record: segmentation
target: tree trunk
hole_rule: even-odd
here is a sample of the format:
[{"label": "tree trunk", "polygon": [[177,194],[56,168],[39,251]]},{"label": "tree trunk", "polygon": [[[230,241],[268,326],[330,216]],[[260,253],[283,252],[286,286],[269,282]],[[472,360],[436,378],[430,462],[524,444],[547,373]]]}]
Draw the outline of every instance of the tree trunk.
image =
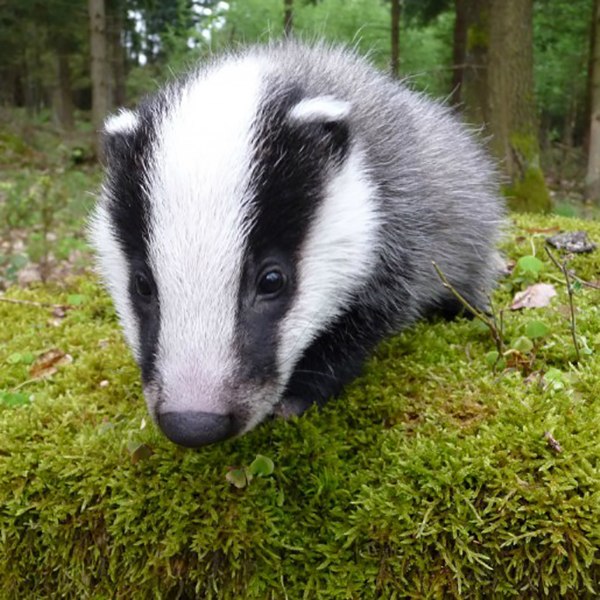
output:
[{"label": "tree trunk", "polygon": [[564,117],[562,132],[562,143],[566,150],[570,153],[573,147],[574,135],[576,125],[578,117],[578,111],[579,107],[577,102],[579,90],[572,86],[569,92],[568,108]]},{"label": "tree trunk", "polygon": [[69,57],[65,52],[58,50],[56,57],[57,80],[54,92],[53,102],[54,112],[54,117],[58,126],[65,130],[72,130],[74,126],[74,111],[71,93],[71,83]]},{"label": "tree trunk", "polygon": [[28,119],[32,120],[36,111],[35,86],[31,72],[30,63],[26,56],[23,66],[24,80],[24,93],[26,112]]},{"label": "tree trunk", "polygon": [[467,47],[468,15],[468,0],[455,0],[455,21],[453,39],[453,60],[452,89],[450,99],[451,104],[457,107],[461,102],[461,90],[463,83],[465,68]]},{"label": "tree trunk", "polygon": [[600,0],[595,0],[592,29],[593,50],[591,58],[591,67],[590,72],[591,78],[589,82],[590,114],[588,164],[586,178],[585,199],[600,206]]},{"label": "tree trunk", "polygon": [[391,58],[390,67],[391,73],[394,78],[399,78],[400,70],[400,32],[401,10],[401,0],[392,0],[391,9]]},{"label": "tree trunk", "polygon": [[488,102],[490,111],[489,130],[492,135],[492,149],[501,163],[511,184],[505,189],[511,208],[526,211],[544,211],[550,209],[550,198],[540,165],[537,116],[534,95],[533,62],[533,0],[491,0],[489,19]]},{"label": "tree trunk", "polygon": [[0,68],[0,80],[3,84],[0,88],[0,106],[18,106],[16,99],[17,95],[16,92],[16,79],[12,67],[8,66]]},{"label": "tree trunk", "polygon": [[[91,72],[92,88],[92,120],[95,131],[99,133],[102,128],[103,121],[109,111],[109,95],[107,57],[106,19],[105,4],[104,0],[88,0],[90,23]],[[96,150],[98,157],[100,154],[100,139],[97,135],[96,144]]]},{"label": "tree trunk", "polygon": [[284,34],[287,36],[291,36],[293,32],[293,23],[294,19],[293,6],[293,0],[284,0],[284,19],[283,23],[284,27]]},{"label": "tree trunk", "polygon": [[[489,44],[489,20],[490,0],[460,0],[461,8],[461,17],[466,19],[464,62],[465,66],[461,74],[460,97],[463,103],[465,116],[468,121],[474,124],[487,127],[489,122],[488,89],[487,75]],[[460,42],[455,37],[455,45]],[[459,1],[457,0],[457,11]]]}]

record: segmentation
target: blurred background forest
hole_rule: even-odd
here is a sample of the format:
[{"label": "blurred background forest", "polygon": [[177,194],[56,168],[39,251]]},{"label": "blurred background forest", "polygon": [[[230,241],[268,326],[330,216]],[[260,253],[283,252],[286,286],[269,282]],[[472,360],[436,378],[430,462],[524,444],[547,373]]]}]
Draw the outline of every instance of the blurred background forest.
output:
[{"label": "blurred background forest", "polygon": [[600,0],[12,0],[0,3],[0,265],[0,290],[11,284],[58,279],[89,265],[83,226],[101,176],[97,133],[105,116],[118,107],[134,105],[144,95],[219,49],[287,35],[326,39],[355,46],[393,76],[407,79],[410,86],[446,101],[480,132],[504,173],[504,192],[513,210],[550,212],[598,219],[600,202]]}]

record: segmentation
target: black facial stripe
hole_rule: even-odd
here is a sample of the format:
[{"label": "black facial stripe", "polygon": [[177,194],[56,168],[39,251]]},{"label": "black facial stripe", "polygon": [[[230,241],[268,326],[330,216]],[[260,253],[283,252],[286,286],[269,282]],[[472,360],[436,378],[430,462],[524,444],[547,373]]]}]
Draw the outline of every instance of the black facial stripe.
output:
[{"label": "black facial stripe", "polygon": [[[263,105],[255,126],[253,201],[253,222],[248,237],[247,258],[240,293],[237,329],[240,333],[239,345],[244,376],[259,380],[276,376],[277,338],[280,323],[289,309],[296,291],[297,264],[301,247],[324,196],[326,182],[341,163],[349,150],[350,138],[347,123],[299,122],[289,118],[290,110],[306,96],[299,87],[277,88],[277,82],[271,82],[268,87],[272,99]],[[257,276],[264,261],[273,261],[281,265],[286,276],[286,290],[272,302],[253,303]]]},{"label": "black facial stripe", "polygon": [[[156,115],[161,109],[162,96],[155,96],[141,105],[138,111],[138,123],[134,130],[108,135],[104,142],[108,167],[108,179],[107,184],[110,196],[109,210],[117,239],[128,262],[129,270],[129,297],[139,323],[140,365],[144,381],[149,382],[153,377],[155,354],[160,324],[160,314],[158,296],[148,258],[148,242],[150,231],[150,202],[146,192],[145,177],[152,159],[151,154],[156,132]],[[141,299],[136,289],[135,276],[137,272],[142,272],[149,281],[154,291],[153,297],[150,302]]]},{"label": "black facial stripe", "polygon": [[[255,165],[254,196],[255,220],[249,236],[249,248],[259,254],[261,250],[283,243],[285,252],[296,253],[308,230],[311,221],[322,198],[324,184],[329,171],[342,161],[349,149],[349,131],[346,123],[295,122],[289,118],[289,111],[304,98],[301,90],[296,87],[273,94],[273,99],[264,103],[257,120],[255,135]],[[277,86],[274,82],[269,88]]]}]

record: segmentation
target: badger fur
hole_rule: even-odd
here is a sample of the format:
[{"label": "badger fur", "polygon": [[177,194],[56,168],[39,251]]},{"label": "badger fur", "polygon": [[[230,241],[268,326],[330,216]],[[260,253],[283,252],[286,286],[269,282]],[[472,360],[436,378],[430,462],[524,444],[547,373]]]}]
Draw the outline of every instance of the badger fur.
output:
[{"label": "badger fur", "polygon": [[249,48],[215,58],[143,102],[135,111],[122,110],[105,122],[107,176],[89,228],[102,275],[113,298],[129,345],[140,367],[149,412],[169,439],[184,446],[202,446],[248,431],[274,412],[299,414],[313,402],[322,403],[358,375],[364,360],[382,338],[402,329],[434,310],[454,314],[458,307],[431,267],[434,260],[455,288],[474,305],[483,308],[497,268],[496,246],[503,214],[494,169],[477,142],[448,109],[390,79],[348,49],[287,41]]}]

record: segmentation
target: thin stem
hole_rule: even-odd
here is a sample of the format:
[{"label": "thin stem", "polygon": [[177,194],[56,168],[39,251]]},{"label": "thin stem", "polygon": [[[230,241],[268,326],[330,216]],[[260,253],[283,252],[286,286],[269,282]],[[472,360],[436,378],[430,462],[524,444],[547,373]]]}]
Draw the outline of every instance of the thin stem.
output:
[{"label": "thin stem", "polygon": [[576,333],[576,321],[573,297],[573,292],[567,267],[565,263],[560,264],[551,252],[548,246],[546,244],[545,248],[548,255],[557,268],[562,272],[565,278],[567,287],[570,309],[570,325],[571,333],[577,357],[577,361],[578,363],[581,359],[580,351]]},{"label": "thin stem", "polygon": [[501,335],[495,323],[495,319],[491,320],[483,313],[472,306],[449,282],[437,264],[432,260],[432,264],[442,282],[443,286],[451,292],[463,306],[484,323],[489,329],[495,341],[499,355],[503,354],[504,346]]}]

